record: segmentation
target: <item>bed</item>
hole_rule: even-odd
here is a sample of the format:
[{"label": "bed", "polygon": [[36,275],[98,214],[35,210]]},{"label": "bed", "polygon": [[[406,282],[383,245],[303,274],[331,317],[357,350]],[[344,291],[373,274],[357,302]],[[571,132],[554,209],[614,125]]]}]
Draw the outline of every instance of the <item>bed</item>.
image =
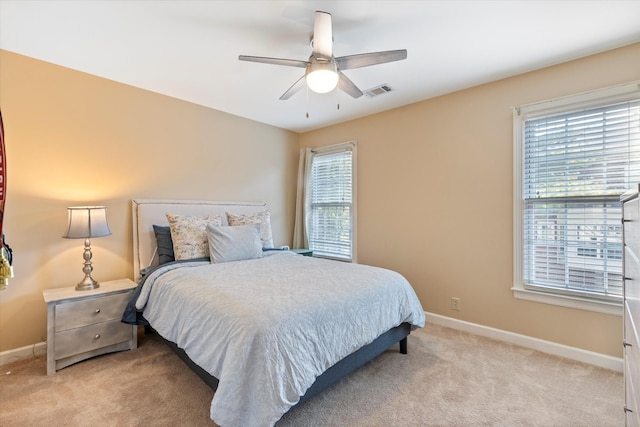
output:
[{"label": "bed", "polygon": [[[221,426],[272,426],[289,410],[312,397],[398,342],[400,353],[407,353],[407,339],[412,329],[424,326],[425,315],[412,287],[400,274],[386,269],[302,256],[289,251],[264,250],[273,245],[268,208],[264,203],[251,203],[137,199],[132,201],[134,273],[139,285],[123,317],[123,321],[147,325],[162,337],[177,354],[215,391],[210,410],[211,419]],[[194,230],[194,221],[207,221],[205,241],[191,245],[194,236],[180,230]],[[174,260],[166,259],[167,243],[162,236],[169,228],[173,236]]]}]

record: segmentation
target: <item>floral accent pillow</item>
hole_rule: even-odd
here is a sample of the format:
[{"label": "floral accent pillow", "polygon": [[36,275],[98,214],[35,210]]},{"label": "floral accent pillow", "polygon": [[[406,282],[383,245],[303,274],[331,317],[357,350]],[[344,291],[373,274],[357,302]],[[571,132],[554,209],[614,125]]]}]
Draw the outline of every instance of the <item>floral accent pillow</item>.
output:
[{"label": "floral accent pillow", "polygon": [[209,223],[216,226],[222,226],[222,218],[220,215],[208,216],[193,216],[165,214],[169,223],[171,236],[173,242],[174,254],[176,260],[180,260],[209,257],[209,248],[207,232],[206,228]]},{"label": "floral accent pillow", "polygon": [[270,211],[266,211],[252,214],[238,214],[226,213],[228,222],[230,226],[236,226],[256,224],[260,226],[260,237],[263,248],[273,248],[273,242],[270,218]]}]

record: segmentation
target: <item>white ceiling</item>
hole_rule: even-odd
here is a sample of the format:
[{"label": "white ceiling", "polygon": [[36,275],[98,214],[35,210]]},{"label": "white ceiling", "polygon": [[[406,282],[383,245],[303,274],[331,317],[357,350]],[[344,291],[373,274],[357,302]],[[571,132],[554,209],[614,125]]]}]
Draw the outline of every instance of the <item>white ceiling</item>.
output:
[{"label": "white ceiling", "polygon": [[[0,0],[0,48],[279,127],[301,132],[348,120],[640,41],[640,0],[569,1],[497,0],[450,1],[319,1],[215,0],[184,1],[122,0],[56,1]],[[374,98],[363,96],[355,100],[340,91],[320,95],[302,90],[287,101],[277,99],[304,73],[304,69],[238,61],[239,54],[307,60],[311,52],[310,41],[315,10],[330,12],[333,17],[334,56],[339,56],[395,49],[408,49],[408,58],[403,61],[350,70],[343,72],[362,90],[387,83],[394,91]]]}]

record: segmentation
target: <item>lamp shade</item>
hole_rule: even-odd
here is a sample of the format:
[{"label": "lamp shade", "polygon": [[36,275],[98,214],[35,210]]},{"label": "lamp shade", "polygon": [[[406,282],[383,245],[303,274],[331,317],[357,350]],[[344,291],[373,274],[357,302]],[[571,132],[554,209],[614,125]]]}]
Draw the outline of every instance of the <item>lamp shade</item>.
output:
[{"label": "lamp shade", "polygon": [[68,227],[67,231],[63,237],[74,239],[84,239],[112,235],[107,222],[105,206],[81,206],[79,207],[68,207]]}]

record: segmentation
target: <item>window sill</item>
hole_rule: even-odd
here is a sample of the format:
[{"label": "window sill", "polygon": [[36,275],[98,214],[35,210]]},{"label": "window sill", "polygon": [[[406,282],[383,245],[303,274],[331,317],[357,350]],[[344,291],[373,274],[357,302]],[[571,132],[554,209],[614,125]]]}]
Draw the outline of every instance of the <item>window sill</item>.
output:
[{"label": "window sill", "polygon": [[622,316],[623,312],[622,305],[614,302],[597,301],[576,297],[560,295],[553,295],[546,293],[522,289],[513,287],[512,289],[515,298],[536,302],[571,308],[613,315]]}]

